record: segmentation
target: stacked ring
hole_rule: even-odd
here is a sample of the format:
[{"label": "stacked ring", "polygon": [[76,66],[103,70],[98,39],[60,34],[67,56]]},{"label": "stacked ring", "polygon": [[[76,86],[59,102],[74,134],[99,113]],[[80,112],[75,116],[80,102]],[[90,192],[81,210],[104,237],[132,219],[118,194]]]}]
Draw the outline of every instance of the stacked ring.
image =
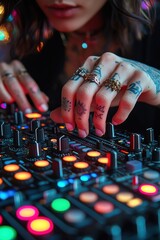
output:
[{"label": "stacked ring", "polygon": [[106,79],[103,84],[103,86],[105,86],[108,90],[110,87],[111,91],[115,91],[119,92],[121,88],[121,84],[120,81],[115,79],[115,80],[112,78],[108,78],[110,79]]},{"label": "stacked ring", "polygon": [[2,74],[1,77],[2,79],[9,78],[14,78],[15,77],[13,73],[6,72]]},{"label": "stacked ring", "polygon": [[87,82],[92,82],[98,85],[99,86],[100,85],[100,81],[95,73],[88,73],[84,76],[84,80]]},{"label": "stacked ring", "polygon": [[29,73],[28,72],[26,69],[22,69],[23,70],[19,70],[17,73],[18,76],[20,77],[25,75]]}]

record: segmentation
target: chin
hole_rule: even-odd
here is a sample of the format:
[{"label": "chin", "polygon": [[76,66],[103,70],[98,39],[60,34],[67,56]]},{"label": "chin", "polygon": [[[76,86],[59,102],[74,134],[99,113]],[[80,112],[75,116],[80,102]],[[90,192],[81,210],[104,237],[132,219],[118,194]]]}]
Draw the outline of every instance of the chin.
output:
[{"label": "chin", "polygon": [[70,32],[72,32],[77,30],[82,27],[78,25],[76,25],[74,24],[73,26],[73,20],[72,23],[68,23],[67,25],[67,23],[63,21],[64,22],[60,21],[57,23],[55,21],[51,24],[53,28],[60,32],[67,32],[65,33]]}]

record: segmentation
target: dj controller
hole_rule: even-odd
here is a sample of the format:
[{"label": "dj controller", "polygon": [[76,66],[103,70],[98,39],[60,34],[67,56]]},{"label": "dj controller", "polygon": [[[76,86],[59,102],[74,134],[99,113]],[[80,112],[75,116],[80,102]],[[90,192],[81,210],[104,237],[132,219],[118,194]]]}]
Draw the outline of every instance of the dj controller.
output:
[{"label": "dj controller", "polygon": [[63,124],[56,124],[49,118],[49,113],[43,114],[36,112],[24,115],[21,111],[17,110],[8,112],[1,108],[0,115],[0,240],[109,240],[145,240],[160,239],[160,141],[154,137],[154,129],[148,128],[143,136],[138,133],[131,133],[117,129],[111,123],[107,123],[107,129],[106,134],[102,137],[97,137],[94,133],[94,127],[90,126],[90,132],[89,136],[83,139],[79,137],[77,131],[68,132]]}]

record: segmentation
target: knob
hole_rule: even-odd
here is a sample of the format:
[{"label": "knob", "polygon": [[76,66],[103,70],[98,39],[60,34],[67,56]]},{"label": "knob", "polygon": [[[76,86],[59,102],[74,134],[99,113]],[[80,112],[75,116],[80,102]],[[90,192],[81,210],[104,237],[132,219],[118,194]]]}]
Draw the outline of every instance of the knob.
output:
[{"label": "knob", "polygon": [[40,120],[32,120],[31,123],[31,132],[35,132],[35,129],[40,127]]},{"label": "knob", "polygon": [[29,146],[29,157],[33,158],[38,157],[40,157],[42,153],[41,148],[41,144],[36,142],[37,141],[32,141]]},{"label": "knob", "polygon": [[12,132],[10,123],[5,123],[2,125],[3,131],[2,129],[3,134],[3,138],[7,139],[12,137]]},{"label": "knob", "polygon": [[158,148],[153,149],[152,154],[152,161],[156,162],[160,162],[160,147],[156,147]]},{"label": "knob", "polygon": [[61,153],[68,153],[69,151],[69,138],[64,135],[60,136],[58,139],[58,143],[57,141],[58,145],[58,151]]},{"label": "knob", "polygon": [[40,127],[38,128],[36,128],[35,131],[35,138],[38,143],[46,141],[45,140],[44,128]]},{"label": "knob", "polygon": [[18,130],[14,130],[13,133],[13,143],[14,147],[15,147],[17,148],[22,147],[22,142],[23,144],[22,139],[22,132]]},{"label": "knob", "polygon": [[111,139],[115,137],[115,133],[114,126],[112,123],[108,122],[106,128],[106,137],[109,139]]},{"label": "knob", "polygon": [[23,124],[24,120],[24,116],[22,111],[18,111],[14,113],[14,120],[16,125],[20,125]]}]

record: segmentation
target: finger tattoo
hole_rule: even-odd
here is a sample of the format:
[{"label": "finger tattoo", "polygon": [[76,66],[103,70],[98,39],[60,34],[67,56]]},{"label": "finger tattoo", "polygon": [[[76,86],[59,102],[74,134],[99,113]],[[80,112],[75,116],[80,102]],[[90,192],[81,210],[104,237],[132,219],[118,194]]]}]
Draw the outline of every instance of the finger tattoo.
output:
[{"label": "finger tattoo", "polygon": [[87,109],[85,108],[85,104],[82,102],[78,101],[76,105],[76,112],[79,116],[79,119],[81,119],[82,115],[84,115],[86,113]]},{"label": "finger tattoo", "polygon": [[97,118],[102,119],[104,112],[104,110],[105,106],[102,106],[97,104],[96,107],[95,118]]},{"label": "finger tattoo", "polygon": [[97,67],[93,70],[93,74],[94,72],[99,78],[100,80],[102,76],[101,70],[101,66],[99,65],[100,66],[95,66]]},{"label": "finger tattoo", "polygon": [[135,94],[137,98],[141,93],[142,92],[142,88],[140,82],[141,81],[136,81],[138,82],[134,82],[129,85],[127,90],[130,91],[130,92]]},{"label": "finger tattoo", "polygon": [[71,108],[71,101],[67,100],[66,96],[65,98],[64,96],[62,99],[62,107],[64,111],[66,111],[70,112]]}]

